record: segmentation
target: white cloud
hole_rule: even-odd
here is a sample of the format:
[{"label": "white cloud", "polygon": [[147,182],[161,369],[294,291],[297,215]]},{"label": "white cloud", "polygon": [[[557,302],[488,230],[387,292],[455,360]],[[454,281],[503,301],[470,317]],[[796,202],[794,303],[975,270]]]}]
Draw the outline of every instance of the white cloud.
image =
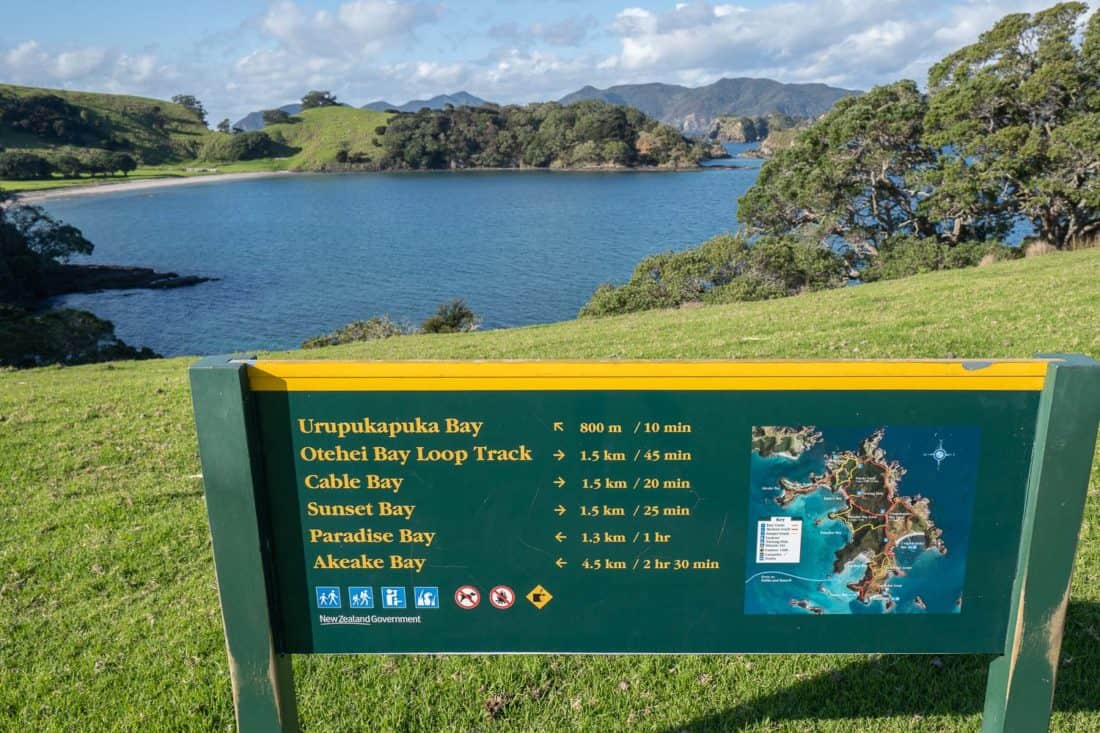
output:
[{"label": "white cloud", "polygon": [[141,94],[154,94],[162,91],[164,82],[179,80],[180,74],[174,67],[164,63],[153,53],[128,54],[117,50],[93,46],[80,46],[58,51],[45,50],[36,40],[27,40],[0,54],[0,78],[10,82],[42,86],[66,87],[107,91],[122,91]]},{"label": "white cloud", "polygon": [[28,40],[9,50],[4,56],[4,67],[11,73],[17,74],[22,72],[35,71],[47,64],[49,60],[48,54],[40,48],[37,42],[33,40]]},{"label": "white cloud", "polygon": [[107,53],[101,48],[84,48],[58,54],[55,61],[55,73],[61,79],[66,80],[84,77],[100,68],[107,60]]},{"label": "white cloud", "polygon": [[951,7],[907,0],[796,0],[752,9],[702,1],[677,3],[662,13],[633,7],[620,10],[610,28],[619,38],[619,51],[603,67],[618,69],[632,80],[664,75],[696,80],[727,75],[771,76],[784,81],[822,81],[864,88],[909,74],[922,83],[929,64],[973,39],[1007,12],[1039,10],[1048,0],[1010,0],[995,4],[981,0],[966,0]]},{"label": "white cloud", "polygon": [[335,12],[324,10],[310,11],[295,2],[284,0],[272,5],[260,19],[258,25],[261,35],[273,40],[283,49],[320,56],[337,57],[354,57],[377,52],[384,48],[406,42],[417,27],[434,21],[442,14],[443,6],[420,3],[400,3],[393,0],[355,0],[340,5]]}]

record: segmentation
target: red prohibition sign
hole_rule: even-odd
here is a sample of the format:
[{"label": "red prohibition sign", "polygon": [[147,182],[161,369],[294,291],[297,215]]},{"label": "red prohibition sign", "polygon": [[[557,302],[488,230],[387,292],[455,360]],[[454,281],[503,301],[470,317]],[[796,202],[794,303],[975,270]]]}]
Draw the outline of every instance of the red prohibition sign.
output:
[{"label": "red prohibition sign", "polygon": [[489,596],[490,603],[496,608],[501,610],[505,610],[511,607],[515,603],[516,595],[512,588],[502,585],[498,585],[491,589]]},{"label": "red prohibition sign", "polygon": [[463,585],[456,590],[454,598],[457,605],[461,608],[468,610],[476,608],[479,604],[481,599],[479,590],[470,585]]}]

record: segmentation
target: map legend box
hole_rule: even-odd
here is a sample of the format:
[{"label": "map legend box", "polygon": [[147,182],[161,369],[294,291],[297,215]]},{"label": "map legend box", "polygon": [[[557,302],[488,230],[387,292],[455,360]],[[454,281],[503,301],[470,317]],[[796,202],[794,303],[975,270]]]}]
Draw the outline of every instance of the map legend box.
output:
[{"label": "map legend box", "polygon": [[764,519],[757,523],[757,562],[800,562],[802,557],[802,519],[793,519],[788,516],[774,516],[769,519]]},{"label": "map legend box", "polygon": [[790,517],[781,516],[759,521],[757,528],[757,540],[756,563],[789,563],[796,564],[800,562],[801,556],[802,521]]}]

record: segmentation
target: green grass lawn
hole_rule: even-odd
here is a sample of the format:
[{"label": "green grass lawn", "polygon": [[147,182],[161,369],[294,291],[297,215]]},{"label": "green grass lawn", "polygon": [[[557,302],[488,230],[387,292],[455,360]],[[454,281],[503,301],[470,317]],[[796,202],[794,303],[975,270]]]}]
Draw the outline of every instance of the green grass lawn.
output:
[{"label": "green grass lawn", "polygon": [[[73,730],[208,731],[232,728],[231,696],[187,384],[188,359],[0,372],[0,730],[68,731]],[[728,656],[298,657],[295,664],[301,721],[306,731],[609,731],[978,731],[988,658],[907,656]],[[1037,352],[1076,351],[1100,358],[1100,249],[881,283],[769,302],[696,308],[465,335],[409,337],[296,353],[297,358],[740,358],[1027,357]],[[1064,641],[1053,730],[1100,732],[1100,470],[1094,465]]]}]

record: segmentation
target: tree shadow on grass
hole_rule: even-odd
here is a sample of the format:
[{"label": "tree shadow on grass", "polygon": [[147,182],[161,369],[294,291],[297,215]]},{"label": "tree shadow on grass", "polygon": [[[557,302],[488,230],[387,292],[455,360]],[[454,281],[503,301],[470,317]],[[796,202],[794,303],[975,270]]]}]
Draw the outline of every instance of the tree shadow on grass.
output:
[{"label": "tree shadow on grass", "polygon": [[[738,706],[671,727],[668,732],[731,731],[776,720],[838,720],[892,716],[969,715],[980,713],[983,709],[989,656],[884,655],[864,658],[843,667],[799,681],[780,690],[748,700]],[[1068,610],[1054,705],[1056,712],[1100,711],[1100,602],[1071,602]]]}]

